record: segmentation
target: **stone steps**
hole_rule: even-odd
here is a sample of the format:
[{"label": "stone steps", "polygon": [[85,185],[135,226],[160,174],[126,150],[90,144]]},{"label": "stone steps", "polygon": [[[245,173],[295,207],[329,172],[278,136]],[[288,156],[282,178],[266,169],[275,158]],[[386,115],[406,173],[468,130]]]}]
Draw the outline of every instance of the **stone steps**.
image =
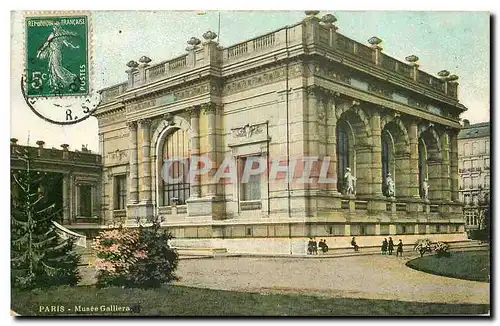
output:
[{"label": "stone steps", "polygon": [[180,257],[181,256],[210,256],[222,254],[226,254],[228,249],[224,248],[216,248],[184,247],[174,247],[177,251]]}]

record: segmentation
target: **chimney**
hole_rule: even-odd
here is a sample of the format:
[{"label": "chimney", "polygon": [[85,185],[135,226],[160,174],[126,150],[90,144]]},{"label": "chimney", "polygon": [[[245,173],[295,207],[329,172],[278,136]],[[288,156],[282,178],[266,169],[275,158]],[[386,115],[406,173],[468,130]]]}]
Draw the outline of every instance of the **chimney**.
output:
[{"label": "chimney", "polygon": [[38,145],[38,156],[41,157],[42,155],[43,145],[44,147],[45,142],[41,140],[39,140],[35,143]]},{"label": "chimney", "polygon": [[63,149],[63,159],[69,159],[69,148],[68,150],[69,144],[61,144],[61,146]]},{"label": "chimney", "polygon": [[470,125],[470,121],[467,119],[463,119],[463,127],[468,127]]},{"label": "chimney", "polygon": [[11,145],[17,145],[17,143],[18,139],[14,138],[12,138],[10,139]]}]

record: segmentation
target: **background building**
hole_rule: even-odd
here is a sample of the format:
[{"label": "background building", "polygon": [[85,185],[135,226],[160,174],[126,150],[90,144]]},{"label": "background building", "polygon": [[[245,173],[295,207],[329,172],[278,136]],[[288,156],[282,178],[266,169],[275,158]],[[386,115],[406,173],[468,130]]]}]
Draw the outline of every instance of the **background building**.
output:
[{"label": "background building", "polygon": [[[372,36],[365,45],[337,33],[336,18],[329,14],[319,19],[312,10],[304,20],[265,35],[224,48],[215,41],[217,35],[210,31],[203,34],[204,42],[194,37],[188,41],[187,54],[152,65],[146,56],[128,63],[128,81],[102,90],[103,101],[95,113],[99,124],[100,145],[104,171],[102,182],[103,224],[124,223],[133,227],[137,220],[158,215],[174,234],[177,245],[221,247],[233,252],[303,253],[309,236],[326,238],[330,246],[349,246],[351,236],[358,236],[359,245],[378,245],[386,235],[396,235],[408,244],[423,236],[448,241],[466,239],[462,206],[459,196],[457,135],[460,129],[459,115],[467,109],[457,100],[458,77],[443,69],[436,78],[419,69],[417,56],[409,55],[404,63],[383,53],[380,39]],[[225,183],[213,183],[210,179],[225,158],[230,158],[239,171],[250,157],[261,157],[267,160],[305,156],[331,157],[327,176],[338,181],[326,185],[291,182],[268,183],[265,174],[248,182]],[[200,155],[208,157],[214,165],[210,173],[194,180],[180,178],[174,183],[163,182],[162,169],[164,160],[175,157],[193,158]],[[344,175],[349,166],[356,179],[355,194],[345,194]],[[386,186],[389,172],[395,183],[395,195],[390,197]]]},{"label": "background building", "polygon": [[467,231],[480,228],[482,222],[480,217],[479,210],[483,205],[489,205],[490,201],[490,122],[486,122],[474,124],[470,124],[468,120],[463,120],[463,127],[458,136],[459,159],[460,189],[460,200],[465,203],[464,212]]},{"label": "background building", "polygon": [[[102,223],[101,216],[101,181],[102,168],[100,155],[92,153],[83,146],[81,150],[70,151],[68,144],[61,144],[62,149],[50,148],[44,148],[44,141],[36,141],[37,147],[17,145],[17,139],[12,137],[10,147],[11,170],[24,170],[28,167],[23,159],[26,150],[30,158],[30,170],[47,175],[39,191],[43,191],[46,202],[55,203],[55,211],[59,211],[57,221],[68,227],[80,226],[93,228],[97,227]],[[12,187],[12,196],[16,196],[15,187]]]}]

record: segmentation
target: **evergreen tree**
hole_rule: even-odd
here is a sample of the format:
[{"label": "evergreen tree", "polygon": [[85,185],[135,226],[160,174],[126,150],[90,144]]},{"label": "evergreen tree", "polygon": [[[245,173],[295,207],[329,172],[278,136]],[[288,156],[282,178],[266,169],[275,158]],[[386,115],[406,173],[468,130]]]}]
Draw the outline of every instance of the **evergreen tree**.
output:
[{"label": "evergreen tree", "polygon": [[[60,285],[76,285],[80,278],[77,266],[80,258],[73,250],[74,242],[71,238],[67,240],[62,239],[58,236],[56,228],[52,222],[59,212],[54,211],[55,204],[45,202],[43,194],[39,190],[45,178],[43,174],[31,170],[31,161],[29,147],[15,149],[19,159],[26,163],[26,170],[12,171],[11,176],[11,283],[14,288],[39,288]],[[44,191],[49,192],[50,188]]]}]

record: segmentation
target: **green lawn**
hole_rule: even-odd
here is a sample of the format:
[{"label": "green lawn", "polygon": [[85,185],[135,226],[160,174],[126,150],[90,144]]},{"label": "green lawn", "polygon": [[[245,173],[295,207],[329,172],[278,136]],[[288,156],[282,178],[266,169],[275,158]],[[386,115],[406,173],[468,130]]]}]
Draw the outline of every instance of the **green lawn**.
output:
[{"label": "green lawn", "polygon": [[465,252],[451,252],[451,256],[439,258],[435,255],[426,256],[412,260],[407,263],[407,266],[425,272],[433,274],[457,278],[485,282],[489,282],[490,264],[490,251],[467,251]]},{"label": "green lawn", "polygon": [[[75,315],[75,306],[90,307],[95,306],[99,310],[101,305],[109,306],[114,305],[131,307],[136,310],[138,306],[141,312],[131,313],[108,313],[106,315],[167,316],[353,316],[366,315],[370,316],[379,315],[385,316],[400,315],[447,315],[484,314],[489,311],[489,305],[421,303],[379,300],[323,298],[313,296],[247,293],[203,289],[178,286],[166,286],[162,288],[150,290],[113,288],[99,289],[92,287],[79,287],[75,288],[63,287],[46,290],[37,290],[29,292],[12,291],[11,309],[23,316]],[[65,312],[40,312],[41,309],[50,311],[50,306],[64,307]],[[102,315],[107,313],[95,312],[93,313],[79,313],[79,315],[87,314]]]}]

